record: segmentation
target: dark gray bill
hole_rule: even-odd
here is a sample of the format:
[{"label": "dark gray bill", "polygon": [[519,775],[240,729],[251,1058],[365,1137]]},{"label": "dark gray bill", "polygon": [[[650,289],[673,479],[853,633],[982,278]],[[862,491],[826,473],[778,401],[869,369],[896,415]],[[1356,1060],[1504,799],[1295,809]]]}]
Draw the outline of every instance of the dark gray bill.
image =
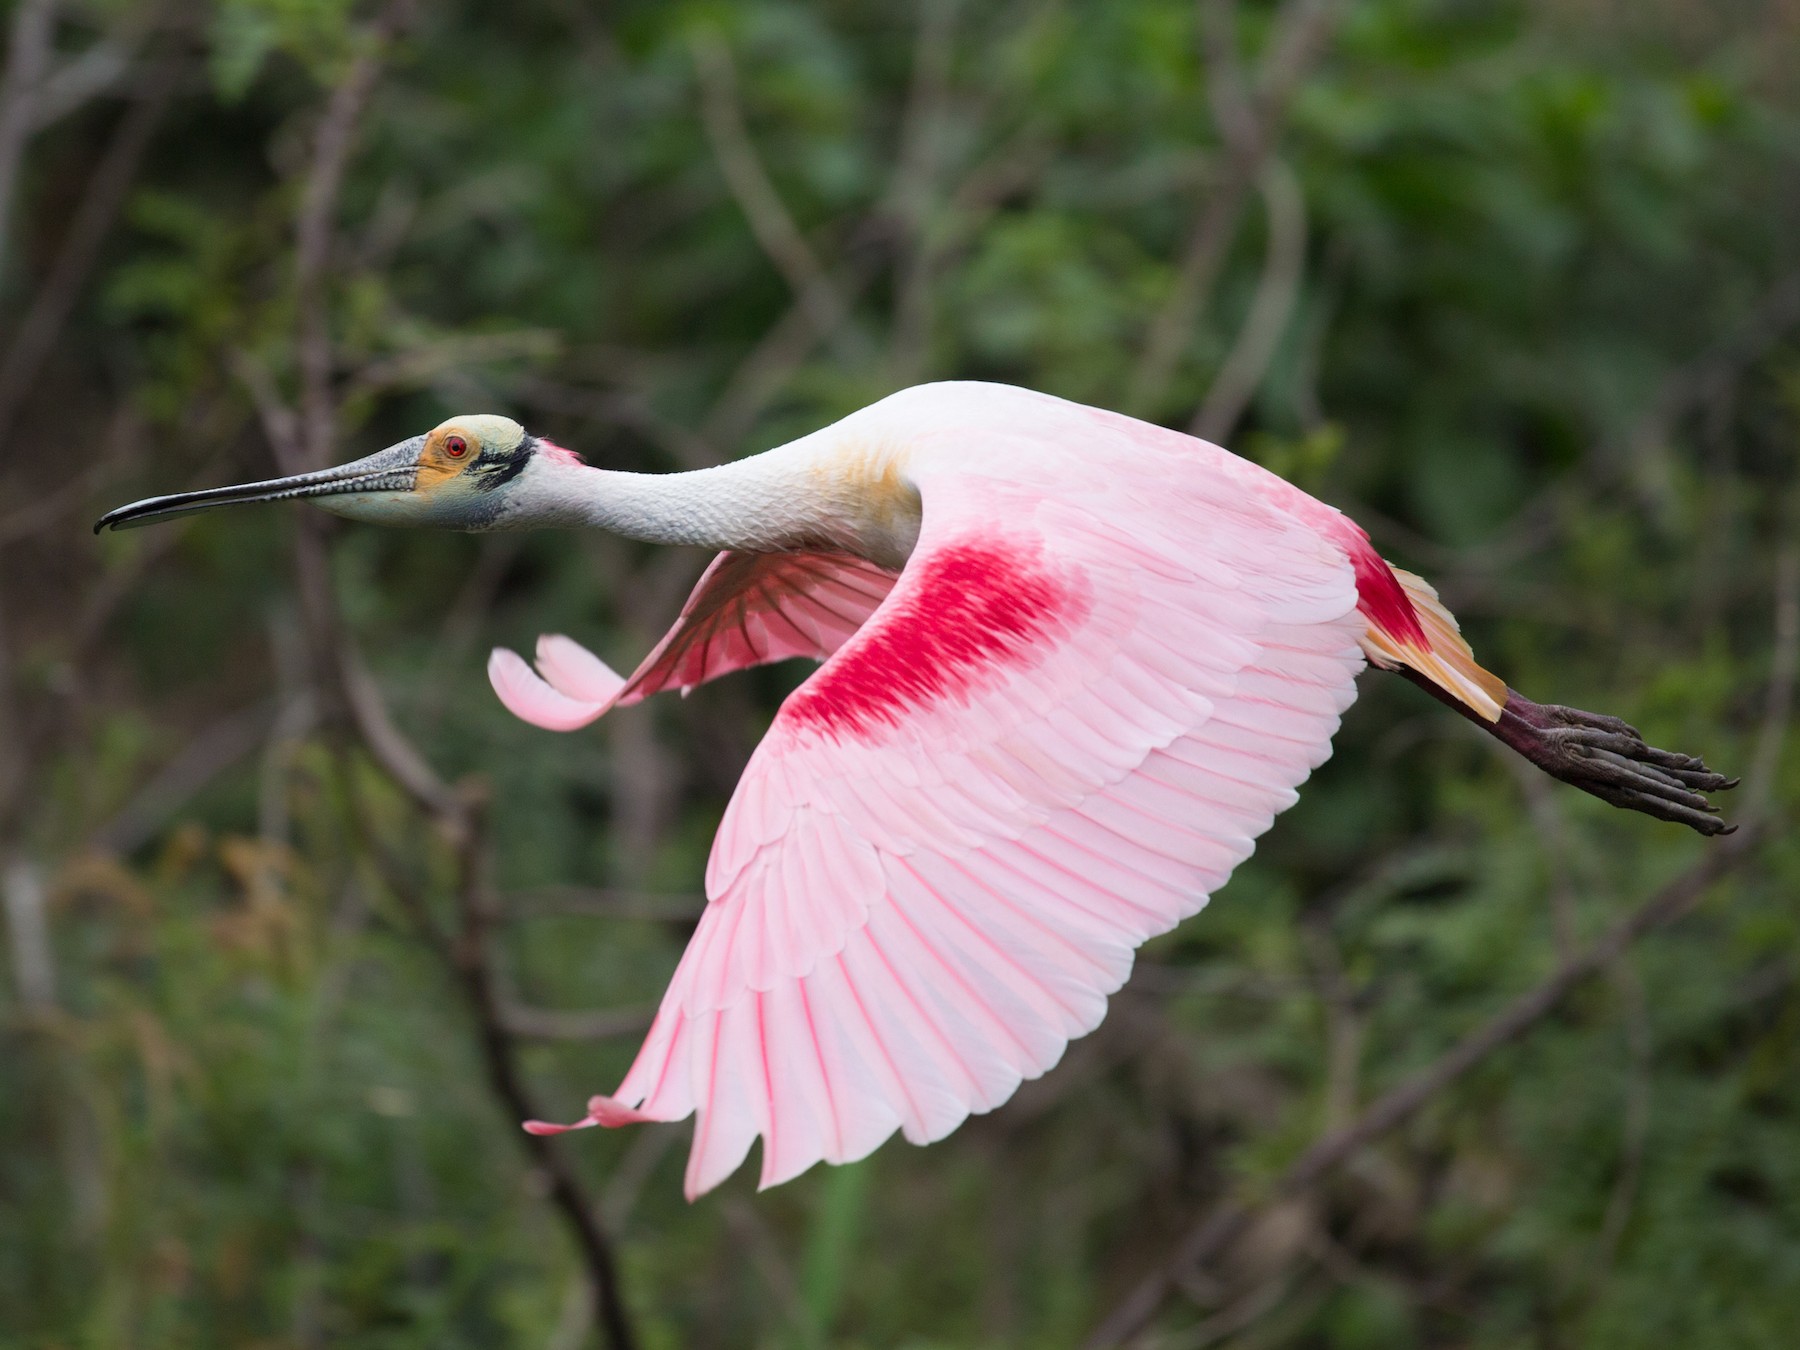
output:
[{"label": "dark gray bill", "polygon": [[152,497],[110,511],[94,524],[95,534],[107,529],[116,530],[134,528],[185,514],[233,505],[323,497],[342,494],[413,490],[418,460],[425,437],[416,437],[351,463],[328,469],[261,482]]}]

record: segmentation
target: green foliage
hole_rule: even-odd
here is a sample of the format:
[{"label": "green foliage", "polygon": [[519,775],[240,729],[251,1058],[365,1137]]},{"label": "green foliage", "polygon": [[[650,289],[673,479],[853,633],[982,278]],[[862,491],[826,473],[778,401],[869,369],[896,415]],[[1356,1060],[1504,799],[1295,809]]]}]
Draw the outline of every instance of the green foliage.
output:
[{"label": "green foliage", "polygon": [[[271,470],[252,389],[295,389],[293,224],[321,105],[370,37],[345,0],[221,0],[203,13],[208,81],[184,85],[1,469],[6,681],[0,734],[36,755],[0,846],[48,878],[56,1006],[28,1015],[11,976],[0,1102],[0,1347],[580,1346],[590,1336],[577,1257],[490,1090],[452,970],[421,943],[390,869],[449,912],[450,850],[309,703],[283,515],[226,515],[91,543],[77,510]],[[1162,389],[1138,390],[1143,352],[1199,218],[1227,183],[1196,7],[1185,1],[631,3],[424,6],[387,61],[345,178],[328,286],[344,458],[473,409],[503,410],[607,466],[660,471],[779,443],[908,382],[1000,378],[1187,426],[1234,350],[1263,280],[1271,230],[1253,189]],[[1364,0],[1296,92],[1278,148],[1305,194],[1305,271],[1232,445],[1362,520],[1388,556],[1433,578],[1488,665],[1534,696],[1622,714],[1663,743],[1748,769],[1770,674],[1774,560],[1794,534],[1800,350],[1793,342],[1800,33],[1698,5]],[[645,1345],[1071,1347],[1232,1186],[1256,1197],[1311,1140],[1435,1057],[1702,854],[1693,837],[1520,776],[1442,708],[1372,674],[1330,760],[1205,914],[1149,945],[1104,1026],[1010,1105],[923,1152],[895,1140],[870,1161],[755,1195],[752,1171],[692,1208],[679,1199],[685,1127],[582,1133],[566,1143],[616,1235]],[[1301,1200],[1280,1204],[1162,1315],[1171,1343],[1314,1347],[1787,1346],[1800,1316],[1800,851],[1782,828],[1675,929],[1641,943],[1555,1015]],[[398,720],[445,773],[491,784],[508,997],[548,1012],[652,1007],[685,940],[708,842],[737,772],[797,670],[759,671],[556,738],[508,719],[481,678],[484,649],[566,630],[627,667],[649,646],[702,563],[574,535],[488,540],[347,530],[334,536],[334,584]],[[848,317],[814,334],[731,189],[700,75],[707,43],[721,49],[753,153]],[[11,266],[34,289],[117,114],[97,108],[32,148]],[[525,1062],[537,1098],[561,1118],[619,1079],[635,1037],[534,1042]],[[1252,68],[1282,31],[1283,7],[1244,0],[1234,26]],[[1789,752],[1772,769],[1776,818],[1792,822],[1800,767]],[[561,885],[609,889],[610,917],[571,912]],[[73,490],[31,535],[8,512]]]}]

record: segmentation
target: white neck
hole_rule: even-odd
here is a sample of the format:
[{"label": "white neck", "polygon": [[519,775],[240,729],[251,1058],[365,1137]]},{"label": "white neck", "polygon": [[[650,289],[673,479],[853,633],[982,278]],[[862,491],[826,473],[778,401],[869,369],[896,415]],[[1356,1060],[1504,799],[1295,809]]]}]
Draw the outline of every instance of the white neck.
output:
[{"label": "white neck", "polygon": [[495,524],[495,528],[596,527],[639,541],[754,552],[834,548],[856,553],[888,566],[901,566],[917,534],[916,518],[899,539],[886,538],[889,530],[872,532],[861,503],[846,499],[817,443],[802,441],[714,468],[671,474],[639,474],[598,469],[552,455],[537,455],[520,478]]},{"label": "white neck", "polygon": [[703,470],[672,474],[639,474],[584,467],[580,475],[583,522],[643,542],[761,551],[802,546],[811,530],[804,494],[788,475],[775,474],[757,458]]}]

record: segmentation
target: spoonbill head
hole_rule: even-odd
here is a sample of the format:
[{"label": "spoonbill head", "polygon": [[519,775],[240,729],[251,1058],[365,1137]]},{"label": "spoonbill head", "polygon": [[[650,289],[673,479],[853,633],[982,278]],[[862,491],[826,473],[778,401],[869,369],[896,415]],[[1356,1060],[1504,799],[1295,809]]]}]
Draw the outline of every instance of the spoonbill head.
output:
[{"label": "spoonbill head", "polygon": [[595,468],[500,416],[463,417],[339,469],[142,501],[104,516],[97,528],[131,526],[216,506],[298,498],[358,520],[476,530],[572,525],[721,550],[665,637],[627,678],[566,636],[540,638],[534,666],[509,650],[492,653],[488,676],[506,707],[540,728],[574,731],[619,705],[789,656],[823,663],[784,703],[732,796],[706,868],[707,906],[640,1053],[615,1095],[593,1097],[579,1127],[697,1117],[686,1191],[697,1196],[734,1171],[760,1136],[765,1186],[820,1162],[857,1160],[898,1130],[916,1144],[938,1139],[1055,1064],[1069,1041],[1093,1029],[1130,970],[1135,946],[1199,911],[1322,760],[1366,665],[1400,673],[1548,773],[1610,803],[1714,835],[1728,830],[1704,795],[1733,785],[1696,758],[1655,749],[1620,719],[1530,701],[1480,665],[1430,584],[1387,563],[1346,516],[1224,449],[1132,418],[1009,387],[958,382],[903,391],[782,448],[686,474],[638,475]]},{"label": "spoonbill head", "polygon": [[547,483],[577,457],[528,435],[520,423],[499,415],[478,414],[452,417],[430,431],[341,466],[264,481],[149,498],[108,513],[96,525],[96,530],[133,528],[175,516],[236,505],[303,500],[344,518],[378,524],[476,530],[500,528],[510,509],[519,514],[521,524],[544,524],[543,512],[516,512],[524,499],[554,500],[558,493]]}]

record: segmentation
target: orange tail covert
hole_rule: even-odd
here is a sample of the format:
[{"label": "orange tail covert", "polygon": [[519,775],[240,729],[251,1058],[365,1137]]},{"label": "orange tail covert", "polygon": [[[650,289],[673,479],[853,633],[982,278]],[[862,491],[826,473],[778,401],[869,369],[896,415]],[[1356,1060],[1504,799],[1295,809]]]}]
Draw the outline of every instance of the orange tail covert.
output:
[{"label": "orange tail covert", "polygon": [[1359,592],[1359,608],[1369,623],[1363,646],[1371,663],[1387,669],[1405,668],[1416,671],[1489,723],[1498,722],[1509,695],[1507,683],[1478,665],[1454,618],[1426,580],[1383,561],[1364,537],[1350,546]]}]

